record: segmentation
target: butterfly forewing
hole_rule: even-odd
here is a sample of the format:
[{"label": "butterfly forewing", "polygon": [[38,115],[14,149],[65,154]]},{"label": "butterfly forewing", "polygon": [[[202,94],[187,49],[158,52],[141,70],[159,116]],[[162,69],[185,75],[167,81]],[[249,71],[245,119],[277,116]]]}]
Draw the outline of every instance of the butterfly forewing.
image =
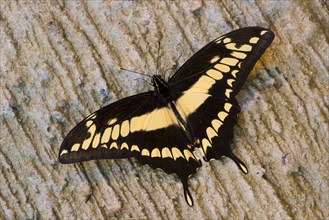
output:
[{"label": "butterfly forewing", "polygon": [[124,158],[137,154],[136,152],[127,150],[124,146],[120,146],[124,143],[120,138],[120,133],[126,137],[131,130],[126,120],[133,117],[137,117],[146,113],[145,109],[153,109],[157,106],[151,93],[145,93],[126,98],[109,105],[93,113],[86,118],[75,127],[70,132],[64,140],[61,146],[59,154],[59,159],[61,163],[71,163],[97,159]]},{"label": "butterfly forewing", "polygon": [[220,90],[227,85],[231,85],[232,93],[232,97],[236,95],[244,83],[250,71],[260,57],[271,43],[274,38],[274,34],[270,30],[258,27],[249,27],[236,30],[214,40],[196,53],[169,79],[169,82],[175,90],[182,92],[186,91],[196,83],[203,76],[207,76],[216,80],[216,85],[207,83],[208,87],[203,89],[207,90],[211,87],[219,89],[216,95],[220,96],[224,96],[225,92],[224,93]]}]

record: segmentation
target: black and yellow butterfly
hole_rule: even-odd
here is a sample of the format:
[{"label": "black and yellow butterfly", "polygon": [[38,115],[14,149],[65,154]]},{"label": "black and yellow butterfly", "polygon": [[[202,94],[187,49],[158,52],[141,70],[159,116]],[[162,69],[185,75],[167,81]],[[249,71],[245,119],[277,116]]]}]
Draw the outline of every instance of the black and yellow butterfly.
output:
[{"label": "black and yellow butterfly", "polygon": [[167,82],[159,75],[155,75],[151,78],[155,90],[125,98],[104,107],[90,115],[77,125],[67,136],[61,146],[59,153],[59,161],[64,164],[97,159],[112,159],[136,157],[141,164],[148,164],[153,168],[160,168],[169,174],[174,173],[178,175],[183,184],[185,199],[189,205],[193,206],[193,200],[188,189],[188,179],[190,175],[196,173],[197,168],[201,167],[201,162],[195,153],[196,148],[200,149],[204,160],[219,159],[224,156],[231,158],[244,173],[248,172],[246,165],[232,153],[229,143],[233,137],[233,128],[237,121],[237,115],[240,109],[235,97],[244,83],[250,71],[260,57],[274,39],[274,35],[270,30],[258,27],[249,27],[236,30],[212,41],[190,58]]}]

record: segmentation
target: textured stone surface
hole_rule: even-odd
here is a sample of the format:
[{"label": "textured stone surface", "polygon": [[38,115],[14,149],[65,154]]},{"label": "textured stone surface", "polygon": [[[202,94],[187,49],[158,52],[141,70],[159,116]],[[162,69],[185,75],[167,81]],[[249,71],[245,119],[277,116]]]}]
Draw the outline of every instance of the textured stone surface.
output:
[{"label": "textured stone surface", "polygon": [[[40,3],[33,1],[2,1],[0,15],[1,40],[0,91],[0,219],[65,218],[162,219],[244,219],[308,219],[329,218],[329,182],[328,178],[329,154],[328,107],[329,103],[328,44],[328,5],[326,1],[176,1],[136,1],[73,1],[51,0]],[[211,40],[227,32],[242,27],[256,25],[270,28],[276,35],[274,42],[255,67],[238,97],[242,109],[232,144],[236,154],[248,164],[250,174],[244,176],[231,160],[226,159],[205,164],[189,181],[195,204],[193,208],[188,207],[184,199],[180,182],[176,177],[138,164],[135,159],[125,160],[92,161],[81,164],[67,165],[58,164],[57,156],[61,142],[70,129],[85,116],[103,106],[116,100],[152,88],[138,75],[120,71],[120,66],[150,74],[155,74],[158,45],[161,41],[159,72],[167,78],[191,55]],[[94,194],[85,202],[92,189]]]}]

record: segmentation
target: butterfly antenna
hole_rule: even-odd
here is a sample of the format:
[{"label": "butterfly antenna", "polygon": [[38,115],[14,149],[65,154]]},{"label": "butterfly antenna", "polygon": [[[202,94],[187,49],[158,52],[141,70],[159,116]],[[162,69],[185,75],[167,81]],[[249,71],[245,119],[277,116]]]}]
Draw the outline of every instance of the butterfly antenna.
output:
[{"label": "butterfly antenna", "polygon": [[137,80],[142,80],[149,85],[153,87],[153,84],[152,84],[148,81],[142,78],[138,78],[140,79],[134,79]]},{"label": "butterfly antenna", "polygon": [[158,45],[157,59],[156,62],[156,76],[158,73],[158,66],[159,62],[160,48],[160,42],[159,40]]},{"label": "butterfly antenna", "polygon": [[170,70],[175,69],[177,71],[178,68],[177,68],[179,65],[179,60],[182,56],[182,54],[181,52],[178,58],[177,58],[173,67],[169,68],[164,71],[165,73]]},{"label": "butterfly antenna", "polygon": [[143,76],[150,77],[150,78],[152,77],[146,74],[131,70],[120,67],[120,69],[125,71],[135,73]]}]

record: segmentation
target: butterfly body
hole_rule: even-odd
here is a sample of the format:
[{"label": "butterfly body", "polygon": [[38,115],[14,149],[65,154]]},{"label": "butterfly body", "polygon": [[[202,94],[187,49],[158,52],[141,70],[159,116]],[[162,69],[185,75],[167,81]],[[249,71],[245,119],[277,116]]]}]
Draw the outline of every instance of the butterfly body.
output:
[{"label": "butterfly body", "polygon": [[231,158],[245,174],[248,171],[244,163],[233,154],[229,144],[233,137],[233,127],[237,122],[237,118],[240,108],[235,98],[245,81],[251,69],[262,54],[273,40],[274,34],[269,30],[258,27],[250,27],[237,30],[218,38],[211,42],[194,55],[166,82],[160,75],[151,76],[154,90],[122,99],[107,106],[93,113],[77,125],[67,136],[62,143],[58,159],[62,163],[71,163],[97,159],[116,159],[132,157],[136,157],[141,164],[147,164],[154,168],[160,168],[169,174],[176,173],[183,183],[185,199],[189,205],[193,205],[193,200],[188,188],[188,179],[190,175],[194,174],[201,165],[201,161],[195,153],[196,148],[200,150],[204,160],[219,159],[225,156]]}]

